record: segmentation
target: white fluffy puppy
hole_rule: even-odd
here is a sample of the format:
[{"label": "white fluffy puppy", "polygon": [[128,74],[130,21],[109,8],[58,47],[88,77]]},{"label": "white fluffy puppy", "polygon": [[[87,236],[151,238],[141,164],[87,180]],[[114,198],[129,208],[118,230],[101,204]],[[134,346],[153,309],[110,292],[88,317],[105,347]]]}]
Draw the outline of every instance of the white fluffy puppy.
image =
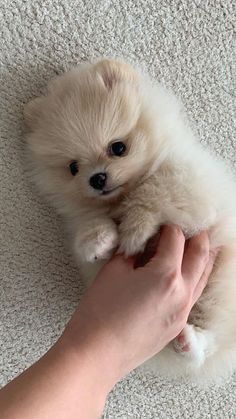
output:
[{"label": "white fluffy puppy", "polygon": [[104,259],[109,258],[117,246],[127,255],[133,255],[143,250],[147,241],[157,230],[160,225],[166,223],[178,224],[188,237],[203,229],[209,229],[211,246],[222,246],[221,251],[205,292],[191,312],[188,324],[180,336],[155,358],[154,363],[172,373],[215,372],[219,376],[233,367],[236,359],[236,183],[223,163],[217,160],[196,141],[187,123],[177,100],[160,85],[150,81],[129,65],[118,61],[105,59],[95,63],[82,65],[55,79],[49,86],[47,94],[30,102],[25,109],[25,116],[29,131],[27,139],[33,176],[40,188],[50,199],[59,212],[65,216],[72,238],[74,251],[87,277],[95,274]]}]

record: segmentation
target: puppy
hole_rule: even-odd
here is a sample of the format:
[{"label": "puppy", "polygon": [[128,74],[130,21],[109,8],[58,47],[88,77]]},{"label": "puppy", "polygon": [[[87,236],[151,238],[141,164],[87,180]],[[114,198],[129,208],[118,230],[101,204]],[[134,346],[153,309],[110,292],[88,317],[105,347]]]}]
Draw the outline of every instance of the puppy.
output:
[{"label": "puppy", "polygon": [[82,65],[57,78],[49,84],[47,94],[30,102],[25,108],[25,118],[28,129],[27,142],[32,175],[40,190],[48,197],[59,213],[65,217],[73,246],[74,253],[87,281],[91,281],[96,273],[117,247],[128,256],[142,252],[148,240],[158,229],[161,224],[178,224],[188,237],[204,229],[209,229],[211,246],[221,246],[221,251],[206,290],[191,312],[188,323],[180,336],[152,360],[151,364],[165,373],[220,377],[233,369],[236,361],[236,183],[228,168],[214,157],[197,142],[186,120],[183,110],[173,95],[129,65],[118,61],[105,59],[95,63]]}]

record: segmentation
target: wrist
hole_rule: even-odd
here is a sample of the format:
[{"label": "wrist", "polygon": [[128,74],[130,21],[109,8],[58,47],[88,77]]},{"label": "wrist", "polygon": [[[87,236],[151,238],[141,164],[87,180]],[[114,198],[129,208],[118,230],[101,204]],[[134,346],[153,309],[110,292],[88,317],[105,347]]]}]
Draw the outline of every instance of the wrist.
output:
[{"label": "wrist", "polygon": [[104,378],[97,365],[92,360],[90,351],[86,349],[86,345],[76,346],[75,348],[73,341],[64,333],[51,350],[53,353],[53,358],[58,360],[57,364],[61,366],[66,373],[66,379],[77,393],[77,401],[81,416],[85,418],[97,418],[101,416],[108,395],[112,387],[110,387],[110,383],[103,379]]},{"label": "wrist", "polygon": [[64,355],[73,363],[73,367],[84,380],[89,389],[97,398],[99,402],[104,404],[107,396],[118,380],[122,377],[120,365],[120,354],[115,347],[114,339],[102,328],[92,328],[82,321],[78,320],[78,317],[74,322],[72,318],[56,345],[57,350],[64,353]]}]

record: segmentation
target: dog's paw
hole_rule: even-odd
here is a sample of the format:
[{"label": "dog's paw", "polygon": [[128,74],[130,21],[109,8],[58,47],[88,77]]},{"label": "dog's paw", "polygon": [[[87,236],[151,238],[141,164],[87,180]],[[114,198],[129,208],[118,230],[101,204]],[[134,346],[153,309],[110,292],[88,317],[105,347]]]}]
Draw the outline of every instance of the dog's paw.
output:
[{"label": "dog's paw", "polygon": [[132,216],[132,212],[124,218],[119,226],[119,237],[120,243],[119,248],[119,252],[123,253],[127,256],[131,256],[143,252],[145,248],[147,242],[150,237],[156,232],[158,227],[154,220],[152,215],[148,213],[141,213],[141,214],[136,211]]},{"label": "dog's paw", "polygon": [[108,259],[112,256],[112,251],[117,247],[118,243],[118,235],[117,230],[115,225],[111,224],[106,227],[103,226],[96,228],[91,232],[82,235],[78,235],[77,239],[75,241],[75,250],[79,256],[79,258],[87,262],[93,262],[97,260],[104,259]]},{"label": "dog's paw", "polygon": [[190,361],[194,366],[198,368],[204,363],[205,359],[209,354],[209,351],[212,346],[213,349],[212,342],[212,338],[210,338],[210,334],[206,331],[196,327],[192,325],[187,324],[180,334],[175,338],[173,342],[173,346],[174,350],[182,356],[186,356],[186,360]]},{"label": "dog's paw", "polygon": [[142,232],[135,230],[131,231],[130,229],[130,231],[125,233],[123,232],[121,233],[120,238],[119,253],[123,253],[127,256],[136,255],[134,254],[142,253],[144,250],[146,242],[147,241],[149,237],[144,233],[146,232]]},{"label": "dog's paw", "polygon": [[136,207],[128,210],[125,216],[122,220],[119,226],[119,238],[120,242],[119,247],[119,252],[123,253],[127,256],[131,256],[143,252],[147,243],[148,239],[154,235],[158,228],[157,215],[144,210],[142,207]]},{"label": "dog's paw", "polygon": [[179,353],[184,355],[186,353],[191,352],[191,348],[193,345],[193,343],[194,339],[192,339],[192,335],[190,331],[190,325],[186,325],[185,327],[178,336],[174,339],[173,344],[173,345],[175,352]]}]

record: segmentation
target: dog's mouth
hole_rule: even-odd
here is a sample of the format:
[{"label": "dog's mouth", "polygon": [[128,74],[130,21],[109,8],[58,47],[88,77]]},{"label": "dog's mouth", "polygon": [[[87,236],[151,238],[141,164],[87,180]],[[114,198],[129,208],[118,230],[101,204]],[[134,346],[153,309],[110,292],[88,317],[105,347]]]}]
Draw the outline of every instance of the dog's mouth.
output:
[{"label": "dog's mouth", "polygon": [[99,195],[101,196],[105,196],[103,197],[108,196],[118,194],[119,190],[121,189],[122,185],[118,186],[114,188],[110,189],[105,189],[101,191]]}]

